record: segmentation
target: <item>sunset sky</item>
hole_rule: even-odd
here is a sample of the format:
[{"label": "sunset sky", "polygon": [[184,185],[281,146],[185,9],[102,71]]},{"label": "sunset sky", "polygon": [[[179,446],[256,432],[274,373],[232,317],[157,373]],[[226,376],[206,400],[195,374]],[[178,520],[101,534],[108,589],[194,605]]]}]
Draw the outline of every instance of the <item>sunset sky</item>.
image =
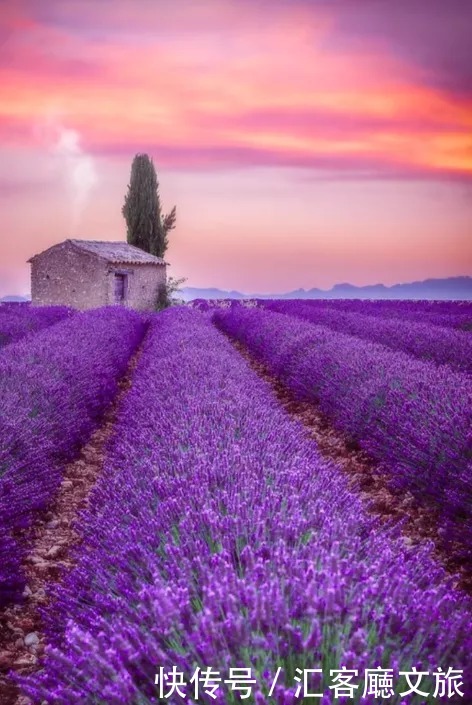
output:
[{"label": "sunset sky", "polygon": [[300,287],[328,288],[338,282],[391,284],[433,277],[472,274],[472,7],[468,0],[47,0],[0,0],[0,209],[3,230],[0,240],[0,295],[29,293],[29,256],[69,237],[120,241],[127,236],[121,210],[134,154],[144,151],[154,158],[165,213],[176,203],[178,219],[167,255],[172,276],[187,277],[187,285],[275,294]]}]

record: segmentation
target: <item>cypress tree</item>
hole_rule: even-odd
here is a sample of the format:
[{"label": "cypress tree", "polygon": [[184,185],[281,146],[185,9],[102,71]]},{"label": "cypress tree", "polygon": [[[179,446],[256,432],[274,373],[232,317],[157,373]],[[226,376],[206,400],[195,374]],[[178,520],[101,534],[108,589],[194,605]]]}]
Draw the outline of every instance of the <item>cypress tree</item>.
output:
[{"label": "cypress tree", "polygon": [[163,257],[168,245],[168,232],[175,227],[176,215],[176,206],[167,216],[162,216],[159,194],[159,186],[156,171],[152,159],[146,154],[136,154],[132,163],[130,181],[122,210],[127,226],[127,239],[128,243],[159,257]]}]

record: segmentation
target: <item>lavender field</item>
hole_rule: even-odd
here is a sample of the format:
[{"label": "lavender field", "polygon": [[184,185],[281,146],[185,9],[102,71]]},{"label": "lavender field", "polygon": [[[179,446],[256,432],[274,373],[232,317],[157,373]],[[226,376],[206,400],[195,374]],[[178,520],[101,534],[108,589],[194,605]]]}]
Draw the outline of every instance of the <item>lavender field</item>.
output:
[{"label": "lavender field", "polygon": [[16,342],[29,335],[33,334],[58,322],[73,314],[73,310],[66,307],[59,306],[39,308],[34,308],[28,305],[4,304],[0,306],[0,348],[8,344]]},{"label": "lavender field", "polygon": [[[420,302],[201,301],[146,316],[117,306],[83,313],[32,308],[0,310],[0,328],[6,340],[0,352],[0,704],[5,705],[148,705],[167,702],[290,704],[301,702],[412,705],[443,702],[472,703],[472,339],[469,304]],[[403,502],[409,523],[382,516],[372,506],[371,498],[310,433],[296,406],[320,415],[322,433],[339,435],[365,458],[366,471],[383,477],[394,501]],[[414,531],[416,519],[428,522],[427,534]],[[273,386],[289,400],[283,406]]]}]

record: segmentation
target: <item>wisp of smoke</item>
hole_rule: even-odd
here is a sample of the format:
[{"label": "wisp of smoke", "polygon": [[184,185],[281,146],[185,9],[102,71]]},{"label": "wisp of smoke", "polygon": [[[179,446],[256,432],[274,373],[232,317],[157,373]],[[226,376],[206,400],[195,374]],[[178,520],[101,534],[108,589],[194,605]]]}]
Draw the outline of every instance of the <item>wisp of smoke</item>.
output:
[{"label": "wisp of smoke", "polygon": [[54,159],[56,165],[52,168],[59,167],[70,193],[71,204],[70,235],[76,235],[81,218],[91,190],[96,184],[98,180],[94,159],[81,148],[80,141],[80,135],[78,131],[64,127],[62,114],[59,109],[52,107],[40,122],[34,125],[34,133],[39,142],[47,148],[50,154]]},{"label": "wisp of smoke", "polygon": [[80,134],[75,130],[57,126],[55,146],[54,151],[63,161],[66,176],[71,193],[72,202],[71,225],[71,235],[76,235],[80,220],[90,192],[97,182],[97,174],[93,158],[80,148]]}]

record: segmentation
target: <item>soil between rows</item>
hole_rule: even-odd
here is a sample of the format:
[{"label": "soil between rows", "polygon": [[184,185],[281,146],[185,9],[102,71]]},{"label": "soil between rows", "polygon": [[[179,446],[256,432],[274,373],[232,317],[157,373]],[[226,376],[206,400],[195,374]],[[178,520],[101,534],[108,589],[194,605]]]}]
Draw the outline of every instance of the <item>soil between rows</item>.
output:
[{"label": "soil between rows", "polygon": [[131,358],[125,376],[119,381],[117,394],[105,413],[101,423],[84,446],[76,460],[66,465],[61,485],[51,507],[40,516],[24,537],[25,542],[31,547],[24,564],[24,569],[27,579],[23,603],[9,606],[0,611],[0,705],[28,705],[31,701],[20,693],[8,674],[11,670],[21,674],[31,673],[39,668],[46,644],[41,617],[41,608],[48,604],[47,588],[61,581],[61,576],[75,565],[71,553],[80,542],[81,538],[74,525],[76,518],[87,506],[90,494],[102,471],[106,454],[106,446],[113,432],[116,417],[122,401],[132,384],[132,376],[137,364],[141,349],[141,345]]},{"label": "soil between rows", "polygon": [[455,579],[454,586],[472,595],[472,565],[465,566],[451,555],[450,548],[444,545],[439,529],[440,524],[434,511],[419,504],[410,492],[394,492],[390,487],[390,478],[352,439],[335,428],[332,421],[313,403],[298,400],[280,379],[271,374],[267,366],[255,358],[242,343],[226,336],[255,372],[271,386],[278,400],[290,416],[300,421],[305,427],[309,437],[315,440],[323,457],[335,462],[347,475],[350,489],[361,496],[368,510],[376,515],[383,522],[398,520],[403,520],[402,530],[407,544],[415,545],[430,539],[434,544],[433,554],[435,558]]}]

